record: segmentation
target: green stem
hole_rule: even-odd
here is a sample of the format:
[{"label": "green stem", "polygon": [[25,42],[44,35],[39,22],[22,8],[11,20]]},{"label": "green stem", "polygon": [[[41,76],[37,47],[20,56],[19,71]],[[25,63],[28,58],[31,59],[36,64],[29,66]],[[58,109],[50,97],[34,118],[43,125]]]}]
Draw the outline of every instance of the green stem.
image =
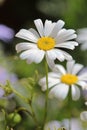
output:
[{"label": "green stem", "polygon": [[48,101],[48,65],[46,59],[45,60],[45,65],[46,77],[46,84],[47,90],[46,88],[46,93],[45,106],[45,111],[44,120],[44,124],[45,124],[47,117],[47,113]]},{"label": "green stem", "polygon": [[27,104],[30,100],[26,98],[23,96],[12,87],[10,86],[13,92],[22,99],[23,99]]},{"label": "green stem", "polygon": [[68,98],[68,102],[69,106],[68,104],[69,110],[69,130],[71,130],[71,120],[72,112],[71,114],[72,106],[71,105],[72,101],[71,90],[71,86],[70,86]]},{"label": "green stem", "polygon": [[36,123],[36,128],[38,128],[38,122],[33,108],[32,103],[32,98],[34,97],[31,97],[31,102],[29,102],[30,108],[31,106],[32,116],[31,114],[33,121],[34,119],[35,125]]}]

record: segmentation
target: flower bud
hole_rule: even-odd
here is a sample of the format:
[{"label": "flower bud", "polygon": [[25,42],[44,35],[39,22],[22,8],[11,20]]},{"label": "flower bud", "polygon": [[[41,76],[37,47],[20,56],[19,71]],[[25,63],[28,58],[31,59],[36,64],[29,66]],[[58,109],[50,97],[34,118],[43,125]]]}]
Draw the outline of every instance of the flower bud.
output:
[{"label": "flower bud", "polygon": [[17,113],[10,113],[8,116],[8,120],[10,121],[11,120],[14,124],[18,124],[21,120],[21,116]]}]

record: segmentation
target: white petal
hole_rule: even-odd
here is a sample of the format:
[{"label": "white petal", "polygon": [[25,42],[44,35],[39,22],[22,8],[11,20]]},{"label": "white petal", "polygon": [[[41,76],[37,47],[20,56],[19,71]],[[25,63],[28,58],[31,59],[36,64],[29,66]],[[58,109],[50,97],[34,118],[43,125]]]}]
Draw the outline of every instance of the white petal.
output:
[{"label": "white petal", "polygon": [[49,97],[52,98],[53,96],[60,99],[65,99],[67,95],[69,90],[69,86],[65,84],[59,84],[57,85],[51,89],[51,91],[49,93]]},{"label": "white petal", "polygon": [[61,44],[56,44],[55,47],[65,48],[73,50],[73,48],[74,50],[76,45],[77,47],[78,43],[73,41],[67,41],[69,42],[59,43]]},{"label": "white petal", "polygon": [[81,28],[83,29],[79,29],[77,30],[78,36],[77,37],[77,41],[82,42],[87,41],[87,28]]},{"label": "white petal", "polygon": [[37,45],[32,43],[24,42],[20,43],[16,45],[16,50],[18,53],[24,50],[27,50],[37,48]]},{"label": "white petal", "polygon": [[75,65],[75,61],[73,60],[69,61],[68,61],[66,66],[67,68],[67,73],[71,73],[72,74],[74,63]]},{"label": "white petal", "polygon": [[72,99],[74,100],[78,100],[80,97],[80,90],[76,85],[72,85],[71,87]]},{"label": "white petal", "polygon": [[39,34],[38,33],[35,29],[31,28],[28,30],[35,35],[38,37],[36,38],[40,38]]},{"label": "white petal", "polygon": [[61,29],[57,35],[56,39],[58,43],[65,42],[63,41],[70,40],[77,37],[77,35],[73,33],[75,33],[75,30],[71,29],[65,30],[67,29],[62,29],[62,31]]},{"label": "white petal", "polygon": [[79,80],[87,81],[87,73],[82,73],[84,74],[78,75]]},{"label": "white petal", "polygon": [[86,41],[87,41],[87,34],[79,34],[78,33],[77,38],[76,40],[81,44]]},{"label": "white petal", "polygon": [[58,20],[53,29],[50,35],[50,36],[55,37],[56,37],[57,34],[61,29],[64,25],[65,24],[64,21],[60,20]]},{"label": "white petal", "polygon": [[27,62],[29,60],[33,62],[38,63],[43,59],[44,55],[44,51],[39,50],[35,49],[30,49],[32,50],[23,51],[25,52],[21,53],[20,58],[23,59],[27,59]]},{"label": "white petal", "polygon": [[72,34],[72,35],[64,37],[62,37],[60,38],[59,36],[55,38],[58,43],[58,44],[66,41],[69,40],[75,39],[77,36],[76,34]]},{"label": "white petal", "polygon": [[62,62],[62,60],[63,62],[65,58],[61,50],[59,49],[53,49],[56,55],[56,59],[57,59]]},{"label": "white petal", "polygon": [[[44,77],[40,79],[38,83],[41,87],[45,85],[46,85],[46,77]],[[49,79],[50,81],[50,78]],[[45,87],[45,89],[46,89],[46,88]]]},{"label": "white petal", "polygon": [[65,68],[61,65],[55,65],[53,69],[53,71],[57,73],[66,74],[66,72]]},{"label": "white petal", "polygon": [[80,116],[81,120],[86,121],[87,121],[87,111],[82,111],[84,112],[81,112]]},{"label": "white petal", "polygon": [[81,46],[81,50],[85,50],[83,51],[87,50],[87,41],[85,41]]},{"label": "white petal", "polygon": [[48,76],[56,79],[60,78],[60,74],[56,72],[50,72],[49,71]]},{"label": "white petal", "polygon": [[70,124],[71,122],[71,130],[83,130],[82,124],[79,119],[72,118]]},{"label": "white petal", "polygon": [[34,20],[34,23],[41,37],[44,35],[43,28],[43,24],[41,19],[38,19]]},{"label": "white petal", "polygon": [[58,130],[59,127],[61,127],[61,123],[58,121],[55,120],[51,121],[45,124],[44,129],[45,130]]},{"label": "white petal", "polygon": [[33,60],[32,61],[32,62],[39,63],[43,60],[45,53],[45,52],[41,50],[37,51],[39,50],[32,50],[34,51],[31,56],[30,54],[28,58],[27,59],[27,63],[29,63],[29,61]]},{"label": "white petal", "polygon": [[76,84],[82,87],[82,89],[86,89],[87,83],[87,82],[83,81],[78,81]]},{"label": "white petal", "polygon": [[60,37],[62,39],[64,37],[69,36],[75,33],[75,30],[71,29],[65,30],[67,29],[61,29],[58,33],[57,38],[58,36],[60,40]]},{"label": "white petal", "polygon": [[60,50],[64,56],[65,59],[68,60],[72,60],[72,56],[68,53],[62,50]]},{"label": "white petal", "polygon": [[27,50],[25,51],[20,54],[20,58],[23,59],[27,59],[30,54],[31,56],[33,52],[31,51],[33,50]]},{"label": "white petal", "polygon": [[45,21],[44,30],[44,34],[45,36],[49,36],[49,35],[51,32],[55,24],[52,23],[52,21],[48,20]]},{"label": "white petal", "polygon": [[[60,80],[49,77],[48,78],[48,88],[50,88],[54,86],[60,82]],[[41,87],[43,92],[44,91],[47,89],[46,81],[46,77],[43,78],[39,80],[39,84]]]},{"label": "white petal", "polygon": [[38,39],[39,38],[28,30],[24,29],[21,29],[16,35],[16,37],[18,37],[29,41],[34,42],[36,43]]},{"label": "white petal", "polygon": [[47,50],[47,54],[50,59],[55,60],[56,58],[55,49],[53,49],[48,51]]},{"label": "white petal", "polygon": [[83,67],[83,65],[79,64],[75,64],[73,67],[72,74],[77,74]]},{"label": "white petal", "polygon": [[46,55],[46,59],[48,64],[51,70],[54,66],[56,64],[54,63],[55,55],[53,55],[52,58],[50,54],[53,54],[51,53],[53,52],[49,53],[47,50]]}]

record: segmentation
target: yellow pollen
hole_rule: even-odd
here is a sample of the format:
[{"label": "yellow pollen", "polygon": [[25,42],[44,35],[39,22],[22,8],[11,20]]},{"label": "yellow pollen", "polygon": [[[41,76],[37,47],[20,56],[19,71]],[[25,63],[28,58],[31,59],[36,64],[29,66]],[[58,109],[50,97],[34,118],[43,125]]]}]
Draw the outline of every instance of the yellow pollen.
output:
[{"label": "yellow pollen", "polygon": [[37,43],[38,48],[45,51],[48,50],[53,49],[55,45],[55,40],[53,38],[49,37],[43,37],[39,38],[39,39]]},{"label": "yellow pollen", "polygon": [[75,84],[78,80],[78,77],[75,75],[70,74],[66,74],[61,77],[61,82],[69,85]]}]

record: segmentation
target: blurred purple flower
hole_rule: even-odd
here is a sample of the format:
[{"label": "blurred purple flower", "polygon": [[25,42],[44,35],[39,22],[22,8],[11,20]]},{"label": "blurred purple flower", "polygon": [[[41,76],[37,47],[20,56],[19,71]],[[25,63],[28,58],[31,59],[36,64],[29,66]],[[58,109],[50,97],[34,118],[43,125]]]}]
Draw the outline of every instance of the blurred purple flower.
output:
[{"label": "blurred purple flower", "polygon": [[[13,84],[18,80],[16,74],[12,73],[11,73],[5,68],[1,66],[0,67],[0,83],[1,85],[5,85],[7,80],[11,82],[11,84]],[[5,93],[4,89],[0,87],[0,98],[2,98],[3,97]],[[11,94],[7,97],[10,98],[14,97],[13,96],[13,94]]]},{"label": "blurred purple flower", "polygon": [[8,80],[12,83],[15,83],[17,81],[17,77],[16,74],[10,73],[7,71],[7,69],[1,66],[0,67],[0,84],[1,84],[5,85],[6,81],[7,80]]},{"label": "blurred purple flower", "polygon": [[13,39],[15,34],[14,30],[5,25],[1,24],[0,25],[0,40],[1,40],[8,43],[9,42]]}]

